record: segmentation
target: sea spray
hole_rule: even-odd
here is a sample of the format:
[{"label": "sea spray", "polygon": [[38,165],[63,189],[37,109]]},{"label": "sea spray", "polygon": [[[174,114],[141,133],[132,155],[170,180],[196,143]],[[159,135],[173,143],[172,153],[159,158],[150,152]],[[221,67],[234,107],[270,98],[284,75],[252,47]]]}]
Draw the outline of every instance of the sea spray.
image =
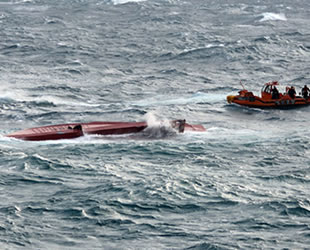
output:
[{"label": "sea spray", "polygon": [[151,111],[144,115],[148,125],[148,127],[142,131],[141,135],[146,138],[153,139],[167,138],[168,137],[175,136],[178,132],[172,127],[171,123],[172,122],[165,118],[163,119],[159,119],[157,111]]}]

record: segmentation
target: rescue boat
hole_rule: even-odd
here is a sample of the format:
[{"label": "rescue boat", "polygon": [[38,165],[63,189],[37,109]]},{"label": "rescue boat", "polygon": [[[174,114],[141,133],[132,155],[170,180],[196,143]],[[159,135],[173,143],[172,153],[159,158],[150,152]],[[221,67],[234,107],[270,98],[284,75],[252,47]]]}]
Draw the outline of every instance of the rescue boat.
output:
[{"label": "rescue boat", "polygon": [[306,106],[310,104],[310,97],[305,98],[301,96],[290,95],[288,86],[285,93],[279,93],[276,86],[280,84],[276,81],[272,81],[274,82],[269,82],[264,84],[261,90],[261,97],[255,95],[251,92],[245,89],[240,90],[236,96],[232,95],[227,96],[227,101],[229,104],[234,103],[243,106],[254,108],[269,108],[286,109],[299,107]]},{"label": "rescue boat", "polygon": [[[62,124],[30,128],[23,130],[17,131],[5,136],[18,139],[30,141],[55,140],[64,139],[71,139],[80,137],[86,134],[109,135],[125,134],[138,133],[142,131],[148,127],[147,122],[92,122],[88,123],[78,123]],[[195,125],[189,124],[184,120],[174,120],[170,122],[171,127],[179,133],[183,133],[185,131],[190,131],[203,132],[207,130],[201,125]]]}]

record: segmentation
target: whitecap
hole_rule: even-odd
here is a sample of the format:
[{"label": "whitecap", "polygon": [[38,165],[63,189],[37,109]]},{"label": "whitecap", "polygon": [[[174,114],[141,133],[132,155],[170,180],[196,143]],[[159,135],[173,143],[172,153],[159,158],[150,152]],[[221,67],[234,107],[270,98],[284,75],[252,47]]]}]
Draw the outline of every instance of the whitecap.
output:
[{"label": "whitecap", "polygon": [[133,105],[140,106],[156,106],[177,105],[182,105],[196,103],[216,103],[221,102],[226,100],[226,94],[210,93],[197,92],[189,96],[170,98],[168,100],[167,98],[163,96],[159,96],[146,99],[143,99],[135,102]]},{"label": "whitecap", "polygon": [[1,103],[22,102],[35,102],[39,104],[43,103],[48,103],[54,105],[62,105],[77,106],[96,107],[100,106],[100,104],[87,102],[83,102],[72,100],[68,100],[68,98],[64,96],[65,97],[61,97],[46,95],[38,97],[34,97],[29,95],[28,93],[23,90],[18,89],[14,89],[14,91],[10,91],[10,90],[4,88],[0,88],[1,95],[0,100],[0,105]]},{"label": "whitecap", "polygon": [[17,1],[16,4],[28,3],[32,3],[35,1],[33,0],[19,0],[21,1]]},{"label": "whitecap", "polygon": [[116,5],[123,4],[131,2],[142,2],[147,0],[112,0],[113,4]]},{"label": "whitecap", "polygon": [[220,47],[225,47],[225,45],[223,44],[209,44],[205,46],[207,47],[205,48],[209,48]]},{"label": "whitecap", "polygon": [[281,13],[275,13],[265,12],[267,13],[263,13],[259,16],[263,16],[263,18],[259,20],[260,22],[271,21],[287,21],[287,19],[285,15]]},{"label": "whitecap", "polygon": [[27,96],[26,101],[32,101],[38,103],[38,104],[43,103],[49,103],[55,105],[66,105],[76,107],[76,106],[93,107],[99,107],[100,105],[101,104],[83,102],[79,102],[65,99],[65,97],[46,96],[40,96],[42,97],[37,97],[30,99]]}]

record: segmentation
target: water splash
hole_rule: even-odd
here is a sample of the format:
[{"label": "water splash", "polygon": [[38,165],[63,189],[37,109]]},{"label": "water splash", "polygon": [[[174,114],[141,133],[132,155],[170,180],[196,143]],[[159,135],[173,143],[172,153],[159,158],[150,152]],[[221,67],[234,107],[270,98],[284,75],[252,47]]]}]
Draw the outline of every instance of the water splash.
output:
[{"label": "water splash", "polygon": [[139,135],[140,138],[155,139],[167,138],[168,137],[174,136],[178,133],[177,132],[173,127],[172,129],[171,122],[167,119],[159,119],[158,114],[156,111],[151,111],[144,116],[147,122],[148,126],[147,128],[142,131]]},{"label": "water splash", "polygon": [[145,119],[149,127],[166,126],[170,126],[170,123],[168,119],[159,119],[159,115],[158,111],[151,111],[144,115],[144,119]]}]

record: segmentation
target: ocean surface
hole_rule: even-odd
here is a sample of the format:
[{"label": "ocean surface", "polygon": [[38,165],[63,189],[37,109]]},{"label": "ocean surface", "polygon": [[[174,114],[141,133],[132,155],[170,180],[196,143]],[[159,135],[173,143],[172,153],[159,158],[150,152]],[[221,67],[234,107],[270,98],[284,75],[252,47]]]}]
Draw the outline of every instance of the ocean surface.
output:
[{"label": "ocean surface", "polygon": [[[310,107],[288,110],[264,110],[239,107],[226,102],[226,95],[236,94],[243,86],[258,95],[264,83],[278,80],[283,88],[288,85],[294,85],[299,93],[304,84],[310,84],[310,2],[306,0],[239,1],[235,0],[148,0],[144,1],[110,0],[0,0],[0,249],[269,249],[310,249]],[[148,121],[150,125],[169,119],[183,119],[192,124],[202,124],[208,131],[179,134],[163,133],[160,127],[154,133],[137,137],[131,135],[113,136],[86,136],[72,140],[28,142],[3,136],[20,129],[61,123],[102,121]]]}]

